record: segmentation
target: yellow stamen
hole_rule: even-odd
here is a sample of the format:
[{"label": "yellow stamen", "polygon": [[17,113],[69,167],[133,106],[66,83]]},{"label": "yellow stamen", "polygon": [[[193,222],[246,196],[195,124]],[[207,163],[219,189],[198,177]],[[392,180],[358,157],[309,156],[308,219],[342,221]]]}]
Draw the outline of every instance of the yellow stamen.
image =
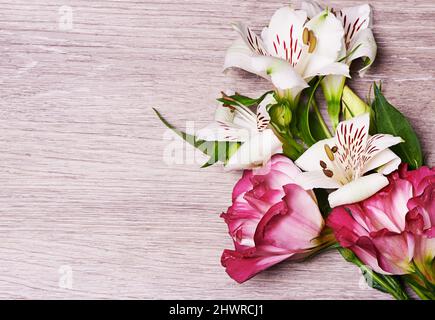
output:
[{"label": "yellow stamen", "polygon": [[309,30],[306,28],[304,28],[303,33],[303,43],[306,45],[308,45],[310,35],[309,34]]},{"label": "yellow stamen", "polygon": [[330,147],[328,146],[330,145],[325,144],[325,147],[324,145],[325,152],[328,157],[330,161],[334,161],[334,155]]},{"label": "yellow stamen", "polygon": [[317,40],[313,32],[313,31],[310,30],[309,33],[309,47],[308,52],[310,53],[314,52],[315,48],[316,48]]}]

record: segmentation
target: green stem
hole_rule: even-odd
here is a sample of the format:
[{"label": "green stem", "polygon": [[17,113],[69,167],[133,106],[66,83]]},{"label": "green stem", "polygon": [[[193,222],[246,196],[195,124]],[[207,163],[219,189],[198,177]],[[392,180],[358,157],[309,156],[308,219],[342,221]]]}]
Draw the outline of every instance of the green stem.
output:
[{"label": "green stem", "polygon": [[409,297],[402,291],[398,291],[387,282],[380,276],[369,268],[363,264],[362,263],[358,265],[362,271],[367,273],[390,294],[397,300],[409,300]]},{"label": "green stem", "polygon": [[321,78],[320,76],[311,91],[307,104],[308,109],[311,104],[312,106],[315,114],[317,118],[326,137],[331,138],[332,136],[327,125],[326,124],[323,117],[320,112],[316,102],[315,101],[314,96],[317,89],[324,77],[322,76]]},{"label": "green stem", "polygon": [[411,279],[407,277],[406,279],[407,283],[418,296],[423,300],[433,300],[434,298],[424,292],[425,290]]},{"label": "green stem", "polygon": [[325,122],[323,117],[321,114],[317,104],[315,100],[312,101],[313,110],[318,120],[323,131],[328,138],[331,138],[332,136],[332,135],[328,127]]},{"label": "green stem", "polygon": [[360,268],[364,275],[368,275],[375,281],[378,286],[382,287],[383,290],[391,295],[398,300],[409,300],[409,296],[406,293],[400,286],[400,284],[391,278],[391,282],[387,276],[379,275],[370,268],[363,264],[351,250],[344,248],[338,248],[339,251],[346,261],[353,263]]},{"label": "green stem", "polygon": [[414,273],[410,274],[404,276],[404,278],[407,283],[421,299],[428,300],[435,300],[435,286],[429,281],[427,279],[424,275],[419,269],[417,265],[413,262]]}]

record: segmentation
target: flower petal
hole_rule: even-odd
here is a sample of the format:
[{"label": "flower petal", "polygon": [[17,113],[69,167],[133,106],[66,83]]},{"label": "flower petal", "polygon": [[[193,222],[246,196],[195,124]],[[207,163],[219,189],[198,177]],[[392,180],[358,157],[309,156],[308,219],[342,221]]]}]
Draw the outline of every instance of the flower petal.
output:
[{"label": "flower petal", "polygon": [[242,39],[245,43],[251,50],[259,55],[267,55],[267,51],[265,46],[263,43],[262,39],[254,32],[248,27],[242,23],[235,23],[237,24],[233,24],[233,28],[239,33]]},{"label": "flower petal", "polygon": [[306,1],[302,1],[301,4],[301,9],[308,13],[307,14],[307,15],[310,19],[317,15],[324,10],[316,1],[308,0]]},{"label": "flower petal", "polygon": [[230,158],[225,166],[225,171],[247,169],[253,168],[264,165],[274,154],[282,152],[282,143],[275,135],[271,129],[267,129],[252,135],[247,141],[241,145],[234,155]]},{"label": "flower petal", "polygon": [[402,138],[393,136],[388,134],[375,134],[377,135],[370,136],[367,140],[366,146],[364,152],[365,163],[377,155],[377,154],[390,147],[403,142],[404,141]]},{"label": "flower petal", "polygon": [[333,229],[336,238],[340,245],[353,251],[363,263],[369,266],[377,272],[384,272],[379,266],[377,260],[377,254],[376,249],[368,236],[369,234],[366,229],[365,229],[355,220],[353,215],[354,211],[352,210],[350,214],[345,207],[338,207],[333,209],[327,220],[327,226]]},{"label": "flower petal", "polygon": [[346,170],[352,174],[355,173],[358,175],[358,171],[360,168],[360,160],[364,153],[367,142],[370,123],[370,118],[369,113],[367,113],[348,120],[340,122],[337,128],[335,137],[338,150],[337,152],[338,156],[338,160]]},{"label": "flower petal", "polygon": [[319,56],[315,57],[313,56],[310,61],[305,70],[303,75],[304,79],[310,79],[315,76],[326,75],[335,75],[347,77],[350,77],[349,71],[349,67],[347,64],[340,62],[330,62],[329,59]]},{"label": "flower petal", "polygon": [[243,142],[248,139],[252,131],[256,131],[255,124],[248,121],[242,118],[230,108],[221,105],[217,107],[215,114],[215,122],[214,122],[199,130],[195,134],[198,139],[208,141],[238,141]]},{"label": "flower petal", "polygon": [[358,58],[363,58],[364,67],[359,70],[359,75],[362,77],[370,66],[372,65],[376,57],[377,51],[377,45],[373,33],[371,29],[365,29],[360,31],[350,44],[349,52],[352,52],[350,56],[347,59],[348,62],[354,60]]},{"label": "flower petal", "polygon": [[233,189],[232,196],[232,201],[234,202],[239,196],[243,196],[244,193],[248,190],[252,189],[253,185],[251,181],[253,174],[254,173],[250,170],[244,170],[243,173],[242,177],[236,184]]},{"label": "flower petal", "polygon": [[401,179],[405,179],[412,183],[414,190],[414,196],[421,195],[428,185],[435,183],[435,167],[431,168],[424,166],[412,171],[407,171],[407,165],[403,164],[399,169],[399,174]]},{"label": "flower petal", "polygon": [[354,203],[364,200],[368,198],[389,184],[388,179],[382,175],[377,173],[361,177],[343,186],[337,190],[331,193],[328,198],[331,208],[333,208],[342,205]]},{"label": "flower petal", "polygon": [[313,188],[335,189],[343,187],[339,182],[332,178],[327,177],[323,172],[319,170],[320,171],[316,171],[302,172],[296,180],[298,184],[306,190],[315,189]]},{"label": "flower petal", "polygon": [[242,283],[248,280],[260,272],[292,256],[292,253],[287,253],[272,255],[263,254],[261,251],[251,247],[244,252],[239,252],[231,250],[225,250],[222,255],[221,259],[221,263],[226,269],[227,274],[233,279],[239,283]]},{"label": "flower petal", "polygon": [[266,79],[270,80],[270,78],[264,70],[258,70],[253,67],[253,58],[258,56],[258,54],[248,47],[245,42],[241,39],[236,39],[233,43],[228,49],[226,53],[224,65],[224,70],[226,70],[233,67],[242,69],[248,72],[253,73],[257,75]]},{"label": "flower petal", "polygon": [[254,236],[256,228],[263,214],[253,207],[242,197],[239,197],[228,209],[226,213],[222,213],[221,216],[225,221],[228,226],[228,231],[233,240],[236,250],[241,250],[254,246]]},{"label": "flower petal", "polygon": [[[415,249],[414,260],[416,264],[419,269],[432,284],[435,285],[435,270],[434,266],[435,252],[435,236],[425,235],[420,236],[416,236],[415,243]],[[433,232],[434,227],[431,231]]]},{"label": "flower petal", "polygon": [[266,129],[270,122],[270,116],[267,110],[267,106],[271,104],[275,104],[277,103],[274,97],[273,93],[271,93],[266,96],[257,107],[257,112],[256,116],[257,124],[257,129],[258,131],[262,131]]},{"label": "flower petal", "polygon": [[306,23],[305,27],[306,27],[313,32],[316,38],[316,45],[314,51],[311,53],[303,54],[305,59],[296,66],[298,72],[302,74],[304,79],[312,77],[316,75],[327,75],[331,74],[349,76],[348,67],[346,64],[338,62],[340,53],[343,51],[343,44],[342,40],[344,33],[343,27],[340,21],[330,12],[326,10],[323,11]]},{"label": "flower petal", "polygon": [[272,17],[268,28],[265,32],[264,38],[268,52],[273,56],[288,61],[291,65],[295,65],[300,58],[303,43],[302,40],[302,32],[304,24],[307,18],[306,11],[295,10],[287,6],[277,10]]},{"label": "flower petal", "polygon": [[255,74],[268,74],[271,80],[275,87],[281,90],[291,90],[293,97],[300,93],[304,88],[308,87],[308,85],[295,70],[290,63],[284,60],[278,58],[262,56],[257,56],[252,59],[252,66]]},{"label": "flower petal", "polygon": [[385,175],[389,174],[397,169],[401,162],[401,159],[393,152],[388,148],[382,151],[381,151],[373,157],[365,164],[363,169],[362,174],[375,169],[379,169],[377,171]]},{"label": "flower petal", "polygon": [[284,200],[271,207],[269,211],[265,214],[258,225],[254,238],[256,246],[261,248],[265,251],[276,253],[277,252],[300,253],[310,249],[315,246],[313,240],[319,236],[324,224],[323,219],[317,205],[308,193],[299,186],[295,184],[286,185],[286,194]]},{"label": "flower petal", "polygon": [[298,167],[305,171],[316,171],[321,169],[320,161],[324,161],[326,163],[330,162],[325,152],[325,145],[331,146],[335,145],[335,141],[334,137],[329,139],[321,140],[313,145],[300,156],[295,162]]},{"label": "flower petal", "polygon": [[386,272],[396,275],[406,274],[411,272],[411,263],[414,253],[414,237],[407,232],[400,233],[395,233],[385,229],[376,232],[372,232],[370,235],[378,253],[377,256],[380,267]]},{"label": "flower petal", "polygon": [[341,20],[343,27],[345,31],[345,40],[348,47],[351,42],[361,31],[366,29],[371,26],[371,7],[367,4],[351,7],[341,9],[337,14],[337,18]]},{"label": "flower petal", "polygon": [[[273,156],[269,162],[264,166],[260,168],[253,169],[253,172],[257,175],[264,175],[268,174],[271,170],[278,171],[285,174],[287,177],[293,181],[295,181],[296,177],[301,173],[301,170],[296,166],[294,162],[287,157],[286,156],[277,154]],[[291,183],[288,182],[284,184]]]},{"label": "flower petal", "polygon": [[424,229],[430,229],[431,227],[435,227],[435,184],[432,183],[425,188],[424,192],[420,195],[412,198],[408,201],[407,206],[410,211],[408,215],[414,210],[420,214],[424,222]]}]

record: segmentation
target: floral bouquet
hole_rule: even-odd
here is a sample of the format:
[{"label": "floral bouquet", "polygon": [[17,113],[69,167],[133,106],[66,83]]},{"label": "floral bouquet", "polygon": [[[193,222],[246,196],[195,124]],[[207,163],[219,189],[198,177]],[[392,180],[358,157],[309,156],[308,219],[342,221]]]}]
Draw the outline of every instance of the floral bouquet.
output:
[{"label": "floral bouquet", "polygon": [[[397,299],[410,299],[405,288],[409,287],[422,299],[435,299],[435,169],[423,165],[423,157],[419,141],[407,118],[386,100],[379,85],[374,84],[372,99],[363,102],[346,84],[352,62],[361,58],[364,67],[358,72],[361,77],[375,60],[377,48],[372,29],[371,7],[367,4],[349,8],[325,8],[310,0],[297,9],[287,6],[276,11],[267,27],[258,35],[250,28],[240,23],[233,25],[238,37],[226,53],[224,68],[239,68],[260,76],[271,82],[274,89],[255,99],[237,93],[221,95],[213,123],[191,135],[174,128],[156,111],[161,120],[185,140],[210,157],[203,168],[221,162],[226,170],[244,170],[232,193],[232,205],[221,216],[227,224],[235,248],[223,251],[221,262],[230,277],[241,283],[285,259],[299,261],[329,249],[337,249],[347,261],[358,266],[372,287],[390,294]],[[324,93],[325,113],[318,101],[318,91]]]}]

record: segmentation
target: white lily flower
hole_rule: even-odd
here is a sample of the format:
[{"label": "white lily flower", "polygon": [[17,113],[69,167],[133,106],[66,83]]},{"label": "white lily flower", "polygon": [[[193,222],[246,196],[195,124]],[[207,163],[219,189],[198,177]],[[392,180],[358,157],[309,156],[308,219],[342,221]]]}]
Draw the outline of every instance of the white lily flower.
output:
[{"label": "white lily flower", "polygon": [[[307,171],[301,174],[298,183],[306,189],[320,188],[331,189],[339,189],[329,194],[329,203],[332,208],[342,205],[361,201],[369,197],[387,185],[389,180],[383,176],[397,169],[401,161],[399,157],[387,148],[404,141],[399,137],[383,134],[369,135],[370,117],[367,113],[340,123],[337,128],[335,138],[327,139],[318,142],[311,147],[295,162],[302,170]],[[377,168],[378,173],[365,174]]]},{"label": "white lily flower", "polygon": [[211,124],[200,130],[195,134],[199,139],[207,141],[219,141],[242,142],[242,144],[234,154],[229,159],[225,165],[225,170],[233,170],[250,169],[262,166],[276,153],[282,153],[282,143],[269,126],[270,117],[266,109],[268,105],[277,103],[272,94],[268,94],[257,107],[256,114],[247,107],[240,104],[234,106],[220,105],[217,109],[215,115],[215,121]]},{"label": "white lily flower", "polygon": [[[377,46],[371,29],[372,25],[372,16],[371,7],[367,4],[362,5],[346,8],[339,10],[331,9],[331,12],[341,21],[345,31],[344,38],[344,43],[343,50],[340,55],[340,59],[346,57],[345,61],[349,66],[352,61],[362,57],[365,66],[358,72],[362,77],[367,70],[371,66],[375,59],[377,51]],[[322,86],[328,106],[328,110],[335,129],[339,121],[338,117],[341,106],[341,98],[345,82],[345,77],[333,75],[329,75],[324,78],[322,82]],[[313,18],[324,10],[317,2],[308,0],[301,3],[302,9],[306,11],[309,18]]]},{"label": "white lily flower", "polygon": [[297,101],[299,93],[308,86],[308,82],[315,76],[322,75],[331,75],[349,76],[349,67],[344,63],[337,62],[340,53],[343,49],[343,42],[344,30],[340,21],[332,14],[326,10],[319,13],[307,22],[307,12],[300,10],[295,10],[289,7],[285,7],[276,11],[271,19],[269,27],[264,28],[260,37],[248,27],[242,24],[234,25],[235,30],[240,34],[241,38],[235,41],[227,51],[224,68],[237,67],[270,80],[276,88],[279,94],[294,102]]}]

